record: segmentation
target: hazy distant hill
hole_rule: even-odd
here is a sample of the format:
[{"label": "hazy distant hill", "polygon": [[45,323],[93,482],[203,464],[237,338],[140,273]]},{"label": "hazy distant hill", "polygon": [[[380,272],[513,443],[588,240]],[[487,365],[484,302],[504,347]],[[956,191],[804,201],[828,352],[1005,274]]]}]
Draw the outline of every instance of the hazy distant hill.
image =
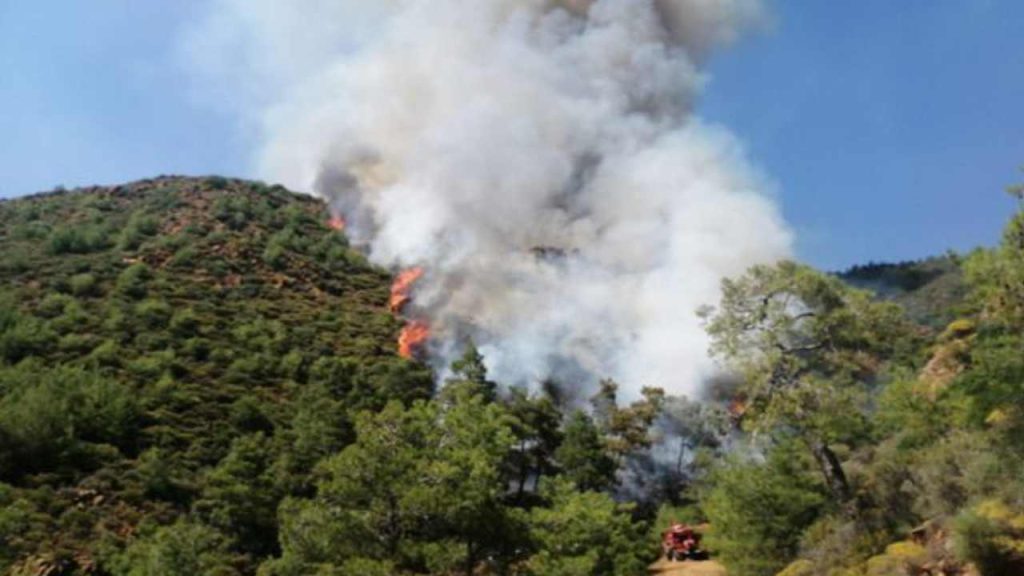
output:
[{"label": "hazy distant hill", "polygon": [[961,267],[957,257],[950,255],[922,260],[896,263],[873,263],[855,266],[839,274],[842,279],[855,286],[873,291],[882,298],[894,301],[902,305],[912,319],[926,326],[941,329],[956,319],[967,291]]},{"label": "hazy distant hill", "polygon": [[[316,460],[347,442],[348,418],[355,410],[380,407],[389,399],[428,396],[433,382],[427,369],[397,357],[394,343],[400,326],[387,310],[390,276],[349,248],[343,235],[326,227],[326,210],[319,200],[258,183],[218,178],[163,177],[124,185],[48,193],[0,202],[0,573],[13,562],[38,574],[87,571],[150,520],[168,521],[191,509],[200,510],[210,489],[209,469],[225,457],[235,437],[265,431],[265,452],[293,493],[301,493]],[[255,552],[273,552],[275,535],[272,527],[245,545]]]}]

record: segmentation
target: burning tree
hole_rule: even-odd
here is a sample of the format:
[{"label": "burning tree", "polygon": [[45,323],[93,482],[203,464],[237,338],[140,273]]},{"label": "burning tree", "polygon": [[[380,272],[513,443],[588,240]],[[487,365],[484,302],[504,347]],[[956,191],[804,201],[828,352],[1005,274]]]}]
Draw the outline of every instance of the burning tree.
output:
[{"label": "burning tree", "polygon": [[405,324],[400,334],[398,343],[399,353],[403,358],[412,359],[429,338],[430,334],[429,324],[421,320],[412,320]]},{"label": "burning tree", "polygon": [[[389,310],[396,315],[401,315],[403,311],[412,300],[412,291],[416,282],[422,278],[424,271],[421,267],[413,267],[400,272],[391,286],[389,301]],[[398,339],[398,352],[403,358],[412,359],[425,344],[430,337],[431,332],[429,323],[422,319],[413,319],[405,322]]]},{"label": "burning tree", "polygon": [[346,229],[347,223],[344,217],[339,214],[336,214],[331,216],[327,223],[329,228],[335,231],[342,232]]},{"label": "burning tree", "polygon": [[414,284],[422,277],[424,272],[422,268],[418,267],[413,267],[399,273],[391,287],[389,302],[389,307],[392,313],[400,313],[405,306],[411,301],[411,294]]}]

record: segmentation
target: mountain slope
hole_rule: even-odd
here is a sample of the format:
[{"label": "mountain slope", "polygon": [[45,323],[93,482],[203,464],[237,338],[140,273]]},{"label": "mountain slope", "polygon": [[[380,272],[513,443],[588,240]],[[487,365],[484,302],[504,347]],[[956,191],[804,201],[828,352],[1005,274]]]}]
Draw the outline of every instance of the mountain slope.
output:
[{"label": "mountain slope", "polygon": [[854,286],[875,292],[880,298],[896,302],[904,308],[910,318],[923,325],[940,330],[956,319],[962,310],[968,288],[965,281],[958,257],[950,255],[921,260],[896,263],[872,263],[856,266],[839,274],[840,278]]},{"label": "mountain slope", "polygon": [[[42,574],[87,571],[122,547],[126,539],[149,524],[166,523],[192,509],[213,518],[219,511],[204,509],[217,468],[241,435],[260,437],[276,472],[271,481],[279,492],[300,493],[307,488],[309,469],[321,456],[346,442],[351,414],[360,409],[380,407],[389,400],[427,397],[433,384],[429,370],[396,356],[395,342],[400,326],[387,310],[390,276],[349,248],[343,235],[326,227],[326,208],[318,200],[258,183],[218,178],[163,177],[120,186],[55,192],[0,203],[0,572],[12,565]],[[271,529],[248,544],[252,555],[273,552],[277,538]]]}]

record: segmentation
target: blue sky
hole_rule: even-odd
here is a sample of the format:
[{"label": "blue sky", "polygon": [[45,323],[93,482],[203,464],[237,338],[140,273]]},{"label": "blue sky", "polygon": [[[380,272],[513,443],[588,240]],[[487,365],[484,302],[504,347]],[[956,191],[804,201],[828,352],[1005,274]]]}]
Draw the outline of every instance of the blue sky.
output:
[{"label": "blue sky", "polygon": [[[909,259],[994,242],[1013,205],[1001,189],[1023,177],[1016,169],[1024,163],[1024,2],[1013,0],[870,0],[857,1],[777,0],[769,3],[775,19],[770,30],[747,39],[711,62],[711,82],[700,110],[707,119],[726,125],[747,144],[751,160],[776,182],[783,211],[797,233],[800,257],[831,270],[867,260]],[[247,175],[250,146],[224,108],[212,109],[194,101],[187,76],[174,57],[180,31],[202,8],[202,0],[89,0],[0,0],[0,196],[9,197],[54,187],[117,182],[164,173]]]},{"label": "blue sky", "polygon": [[195,15],[188,8],[199,3],[173,0],[90,0],[84,3],[70,0],[0,0],[0,130],[5,136],[0,143],[0,196],[12,196],[54,187],[117,182],[165,173],[214,173],[245,174],[247,150],[230,119],[194,102],[183,68],[177,64],[176,49],[180,27]]},{"label": "blue sky", "polygon": [[748,145],[750,157],[777,181],[786,217],[796,229],[801,256],[820,266],[835,268],[869,260],[909,259],[994,242],[1014,205],[1002,189],[1024,176],[1017,171],[1024,161],[1024,2],[1009,0],[868,0],[853,2],[800,0],[774,1],[775,30],[748,40],[717,58],[703,114],[730,127]]}]

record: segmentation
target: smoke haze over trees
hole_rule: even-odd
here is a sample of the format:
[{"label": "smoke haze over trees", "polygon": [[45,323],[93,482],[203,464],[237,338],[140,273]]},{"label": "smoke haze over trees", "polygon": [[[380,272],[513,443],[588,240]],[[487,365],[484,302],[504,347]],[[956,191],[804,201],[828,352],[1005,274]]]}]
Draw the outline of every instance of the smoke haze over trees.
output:
[{"label": "smoke haze over trees", "polygon": [[793,260],[792,235],[767,182],[729,131],[704,121],[699,111],[709,57],[767,18],[758,0],[212,0],[197,10],[183,48],[198,97],[231,108],[258,147],[261,176],[290,186],[222,177],[164,176],[113,186],[51,191],[0,203],[0,573],[16,576],[251,576],[641,576],[660,555],[664,529],[683,522],[732,576],[997,576],[1024,573],[1024,185],[1008,188],[1017,205],[996,247],[902,263],[867,262],[841,273],[826,273]]}]

